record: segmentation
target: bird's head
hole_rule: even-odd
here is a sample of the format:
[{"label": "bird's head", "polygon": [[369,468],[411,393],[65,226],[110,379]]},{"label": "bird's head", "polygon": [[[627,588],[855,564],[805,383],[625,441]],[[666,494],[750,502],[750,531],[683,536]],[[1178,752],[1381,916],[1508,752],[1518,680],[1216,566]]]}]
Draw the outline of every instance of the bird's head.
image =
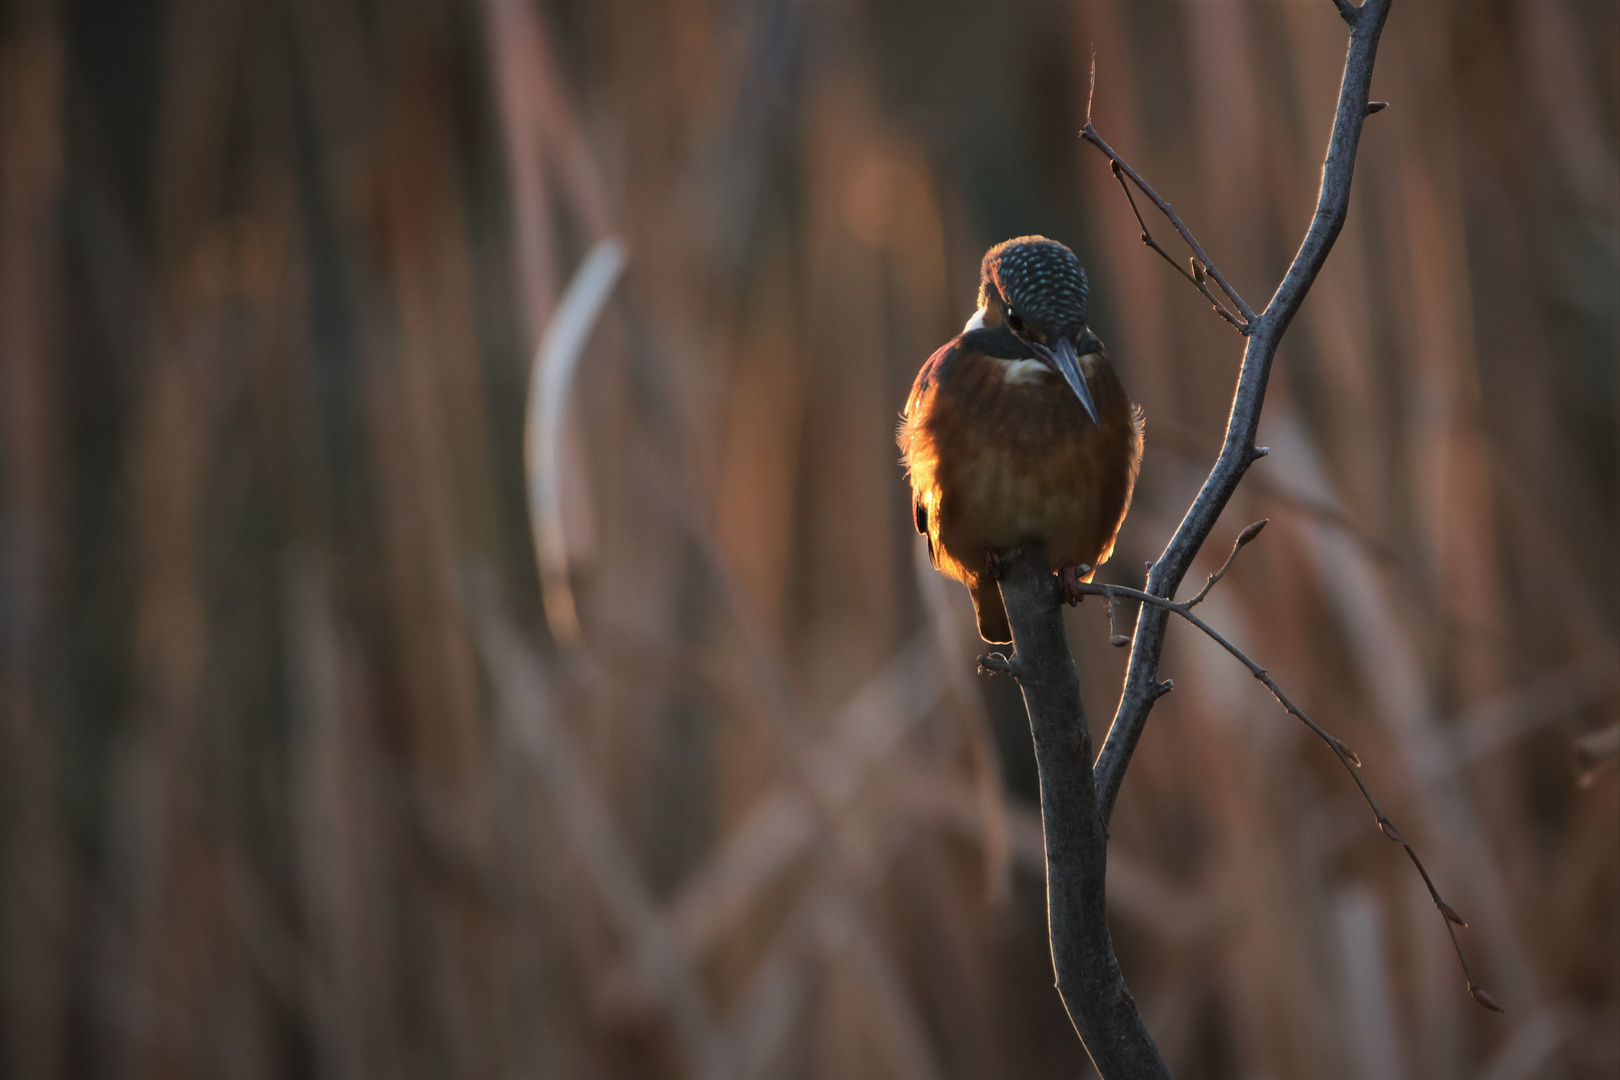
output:
[{"label": "bird's head", "polygon": [[1089,292],[1085,273],[1073,251],[1063,244],[1037,235],[1009,239],[988,249],[981,264],[980,307],[985,310],[986,324],[1003,321],[1015,334],[1027,340],[1051,346],[1064,336],[1074,342],[1086,328]]},{"label": "bird's head", "polygon": [[1100,425],[1096,408],[1077,361],[1076,346],[1087,329],[1089,291],[1085,273],[1074,253],[1065,244],[1039,236],[1022,236],[992,246],[983,257],[977,323],[985,327],[1004,326],[1027,345],[1043,363],[1062,376],[1079,399],[1092,421]]}]

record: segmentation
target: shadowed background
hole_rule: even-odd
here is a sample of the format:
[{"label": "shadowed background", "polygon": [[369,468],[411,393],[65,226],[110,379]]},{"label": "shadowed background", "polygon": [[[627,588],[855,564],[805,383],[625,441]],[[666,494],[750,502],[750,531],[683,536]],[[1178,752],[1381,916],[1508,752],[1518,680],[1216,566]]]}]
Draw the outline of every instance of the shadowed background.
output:
[{"label": "shadowed background", "polygon": [[[1102,157],[1076,139],[1095,50],[1097,127],[1180,211],[1237,287],[1260,307],[1308,224],[1346,37],[1328,0],[898,3],[891,0],[5,0],[0,35],[0,1077],[1081,1077],[1090,1071],[1050,982],[1033,759],[1015,688],[971,675],[976,640],[965,593],[921,565],[892,430],[915,368],[971,314],[979,254],[996,239],[1038,231],[1072,244],[1091,273],[1094,321],[1147,415],[1147,461],[1107,580],[1137,585],[1217,452],[1242,341],[1146,248]],[[1177,625],[1163,663],[1178,688],[1156,708],[1115,813],[1108,897],[1122,967],[1178,1077],[1611,1077],[1620,1065],[1620,775],[1582,769],[1571,747],[1617,723],[1617,359],[1620,355],[1620,9],[1606,0],[1402,0],[1385,34],[1348,224],[1281,352],[1255,466],[1204,557],[1212,571],[1243,524],[1273,519],[1202,609],[1363,758],[1365,777],[1470,924],[1462,945],[1507,1017],[1474,1007],[1426,891],[1333,760],[1233,661]],[[629,261],[579,356],[554,467],[525,478],[525,401],[537,346],[588,251],[614,237]],[[1124,663],[1096,599],[1069,618],[1094,729],[1105,730]],[[565,555],[544,603],[530,536],[529,479],[553,486]]]}]

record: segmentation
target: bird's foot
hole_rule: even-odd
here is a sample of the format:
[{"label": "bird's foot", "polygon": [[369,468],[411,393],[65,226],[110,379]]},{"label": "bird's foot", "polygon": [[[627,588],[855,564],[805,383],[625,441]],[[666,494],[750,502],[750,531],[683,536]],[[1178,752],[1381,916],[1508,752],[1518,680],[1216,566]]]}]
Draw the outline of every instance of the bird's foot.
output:
[{"label": "bird's foot", "polygon": [[1060,585],[1063,602],[1071,606],[1079,605],[1085,594],[1081,591],[1082,577],[1092,572],[1092,568],[1086,564],[1067,564],[1059,572]]},{"label": "bird's foot", "polygon": [[997,551],[986,549],[984,553],[985,570],[984,575],[987,580],[1000,582],[1010,562],[1009,557]]}]

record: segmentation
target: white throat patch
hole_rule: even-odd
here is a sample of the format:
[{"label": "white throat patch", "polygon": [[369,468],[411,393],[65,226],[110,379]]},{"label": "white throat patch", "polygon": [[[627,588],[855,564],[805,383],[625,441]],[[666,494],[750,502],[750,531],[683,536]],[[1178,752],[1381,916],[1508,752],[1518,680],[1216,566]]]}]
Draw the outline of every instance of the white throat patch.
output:
[{"label": "white throat patch", "polygon": [[980,307],[964,326],[962,332],[965,333],[984,328],[985,322],[986,310]]},{"label": "white throat patch", "polygon": [[1053,373],[1044,363],[1036,359],[1024,359],[1018,360],[998,359],[998,363],[1002,365],[1004,373],[1004,381],[1013,384],[1042,382]]}]

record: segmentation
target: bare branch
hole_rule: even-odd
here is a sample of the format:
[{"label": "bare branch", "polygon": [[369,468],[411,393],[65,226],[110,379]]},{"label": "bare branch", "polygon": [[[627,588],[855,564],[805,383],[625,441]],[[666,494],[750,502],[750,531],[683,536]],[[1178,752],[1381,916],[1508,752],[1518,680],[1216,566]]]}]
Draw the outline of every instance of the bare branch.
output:
[{"label": "bare branch", "polygon": [[[1172,687],[1157,674],[1170,614],[1189,621],[1246,666],[1283,707],[1328,745],[1354,781],[1384,834],[1402,845],[1421,875],[1448,931],[1474,998],[1485,1008],[1500,1008],[1472,978],[1454,932],[1462,920],[1442,898],[1419,858],[1379,806],[1360,775],[1357,755],[1295,705],[1261,666],[1192,612],[1266,523],[1260,521],[1243,530],[1224,564],[1188,603],[1172,599],[1248,468],[1266,454],[1254,441],[1277,346],[1319,272],[1345,220],[1361,128],[1369,109],[1369,88],[1377,47],[1392,0],[1335,1],[1352,32],[1314,216],[1298,252],[1263,313],[1257,316],[1225,278],[1174,210],[1094,129],[1089,95],[1082,137],[1108,157],[1148,246],[1172,264],[1248,339],[1220,456],[1159,560],[1149,565],[1145,590],[1084,583],[1049,573],[1043,551],[1025,547],[1006,560],[999,585],[1016,646],[1011,658],[995,653],[980,657],[980,671],[1010,674],[1019,682],[1031,724],[1039,774],[1046,853],[1049,929],[1059,992],[1099,1074],[1108,1078],[1169,1076],[1117,968],[1104,912],[1108,824],[1120,785],[1154,702]],[[1131,657],[1114,722],[1094,767],[1090,768],[1092,743],[1059,609],[1062,599],[1096,594],[1108,598],[1111,642],[1132,641]],[[1130,189],[1131,184],[1153,201],[1194,253],[1186,271],[1152,238]],[[1118,599],[1139,600],[1135,634],[1130,640],[1112,627]],[[1206,277],[1213,279],[1230,306],[1209,289]],[[1095,95],[1095,59],[1089,89]]]},{"label": "bare branch", "polygon": [[1188,608],[1195,606],[1203,600],[1214,586],[1222,579],[1243,547],[1256,538],[1268,523],[1270,519],[1262,519],[1248,526],[1239,534],[1229,555],[1219,570],[1209,576],[1204,586],[1197,595],[1187,603]]},{"label": "bare branch", "polygon": [[1203,268],[1195,256],[1190,257],[1191,272],[1181,267],[1179,263],[1162,248],[1152,236],[1141,215],[1128,186],[1125,182],[1119,162],[1112,162],[1112,174],[1119,183],[1141,228],[1140,238],[1142,242],[1156,252],[1179,273],[1196,287],[1212,304],[1217,313],[1241,333],[1247,333],[1248,324],[1230,311],[1209,289],[1204,279]]},{"label": "bare branch", "polygon": [[1196,627],[1247,667],[1257,680],[1261,681],[1288,713],[1301,721],[1329,747],[1349,774],[1370,809],[1381,832],[1392,841],[1401,845],[1420,875],[1437,910],[1441,914],[1466,980],[1469,993],[1482,1006],[1500,1013],[1504,1011],[1474,979],[1455,933],[1455,926],[1467,926],[1466,921],[1444,900],[1417,853],[1378,804],[1359,772],[1361,760],[1344,742],[1318,725],[1285,694],[1265,669],[1191,610],[1192,606],[1204,598],[1245,544],[1254,538],[1266,522],[1262,521],[1245,528],[1226,563],[1192,601],[1183,602],[1168,600],[1131,588],[1106,584],[1082,583],[1072,587],[1082,594],[1103,596],[1110,601],[1110,614],[1114,602],[1121,597],[1130,598],[1179,616]]},{"label": "bare branch", "polygon": [[1105,831],[1125,772],[1155,700],[1165,691],[1157,673],[1170,614],[1176,614],[1195,625],[1248,667],[1290,714],[1302,721],[1330,747],[1353,778],[1384,833],[1401,844],[1418,869],[1446,923],[1474,999],[1487,1008],[1500,1009],[1467,970],[1453,927],[1462,921],[1439,894],[1418,856],[1380,809],[1358,773],[1356,755],[1290,701],[1267,672],[1192,612],[1264,523],[1246,529],[1226,562],[1191,602],[1179,603],[1172,599],[1248,468],[1265,454],[1254,442],[1276,349],[1326,259],[1347,217],[1350,189],[1363,121],[1384,104],[1369,102],[1369,90],[1378,44],[1392,0],[1333,1],[1350,28],[1350,41],[1314,216],[1296,255],[1262,314],[1256,315],[1229,284],[1170,206],[1102,139],[1090,121],[1090,101],[1082,137],[1108,157],[1143,231],[1143,242],[1168,259],[1168,255],[1153,241],[1121,174],[1154,202],[1194,253],[1189,276],[1231,323],[1230,312],[1204,287],[1203,274],[1211,276],[1242,317],[1248,339],[1220,456],[1160,558],[1150,565],[1145,590],[1105,585],[1081,585],[1079,593],[1106,596],[1112,605],[1120,596],[1141,600],[1125,684],[1113,722],[1093,771],[1098,813]]},{"label": "bare branch", "polygon": [[[1360,758],[1340,739],[1323,729],[1288,698],[1271,678],[1266,670],[1191,610],[1194,604],[1201,601],[1227,567],[1223,567],[1192,601],[1180,602],[1154,596],[1140,590],[1109,584],[1081,583],[1071,587],[1081,594],[1103,596],[1113,602],[1119,598],[1133,599],[1178,615],[1194,625],[1247,667],[1257,680],[1262,682],[1289,714],[1300,720],[1328,746],[1348,767],[1359,768]],[[1233,557],[1246,541],[1240,539],[1233,552]]]},{"label": "bare branch", "polygon": [[1080,134],[1083,139],[1097,147],[1113,162],[1116,170],[1121,171],[1158,207],[1192,251],[1198,262],[1216,282],[1235,307],[1247,326],[1252,326],[1256,317],[1254,312],[1220,272],[1196,238],[1169,204],[1110,146],[1101,137],[1088,119]]},{"label": "bare branch", "polygon": [[[1325,161],[1315,215],[1295,259],[1263,314],[1253,318],[1222,449],[1200,492],[1148,575],[1145,592],[1161,599],[1173,596],[1245,473],[1258,457],[1254,441],[1276,348],[1343,226],[1377,45],[1392,0],[1369,0],[1356,11],[1332,135]],[[1158,694],[1158,669],[1169,612],[1149,603],[1140,610],[1123,694],[1096,765],[1099,808],[1106,823],[1111,814],[1125,770]],[[1113,160],[1119,159],[1093,131],[1087,137]]]},{"label": "bare branch", "polygon": [[1105,910],[1107,837],[1090,767],[1092,744],[1081,698],[1078,677],[1063,624],[1061,588],[1039,547],[1021,549],[1004,562],[999,586],[1013,634],[1015,653],[1005,664],[1018,680],[1030,720],[1038,770],[1047,873],[1047,903],[1052,954],[1058,989],[1073,1024],[1101,1076],[1109,1078],[1169,1078],[1169,1071],[1144,1025],[1114,956]]}]

